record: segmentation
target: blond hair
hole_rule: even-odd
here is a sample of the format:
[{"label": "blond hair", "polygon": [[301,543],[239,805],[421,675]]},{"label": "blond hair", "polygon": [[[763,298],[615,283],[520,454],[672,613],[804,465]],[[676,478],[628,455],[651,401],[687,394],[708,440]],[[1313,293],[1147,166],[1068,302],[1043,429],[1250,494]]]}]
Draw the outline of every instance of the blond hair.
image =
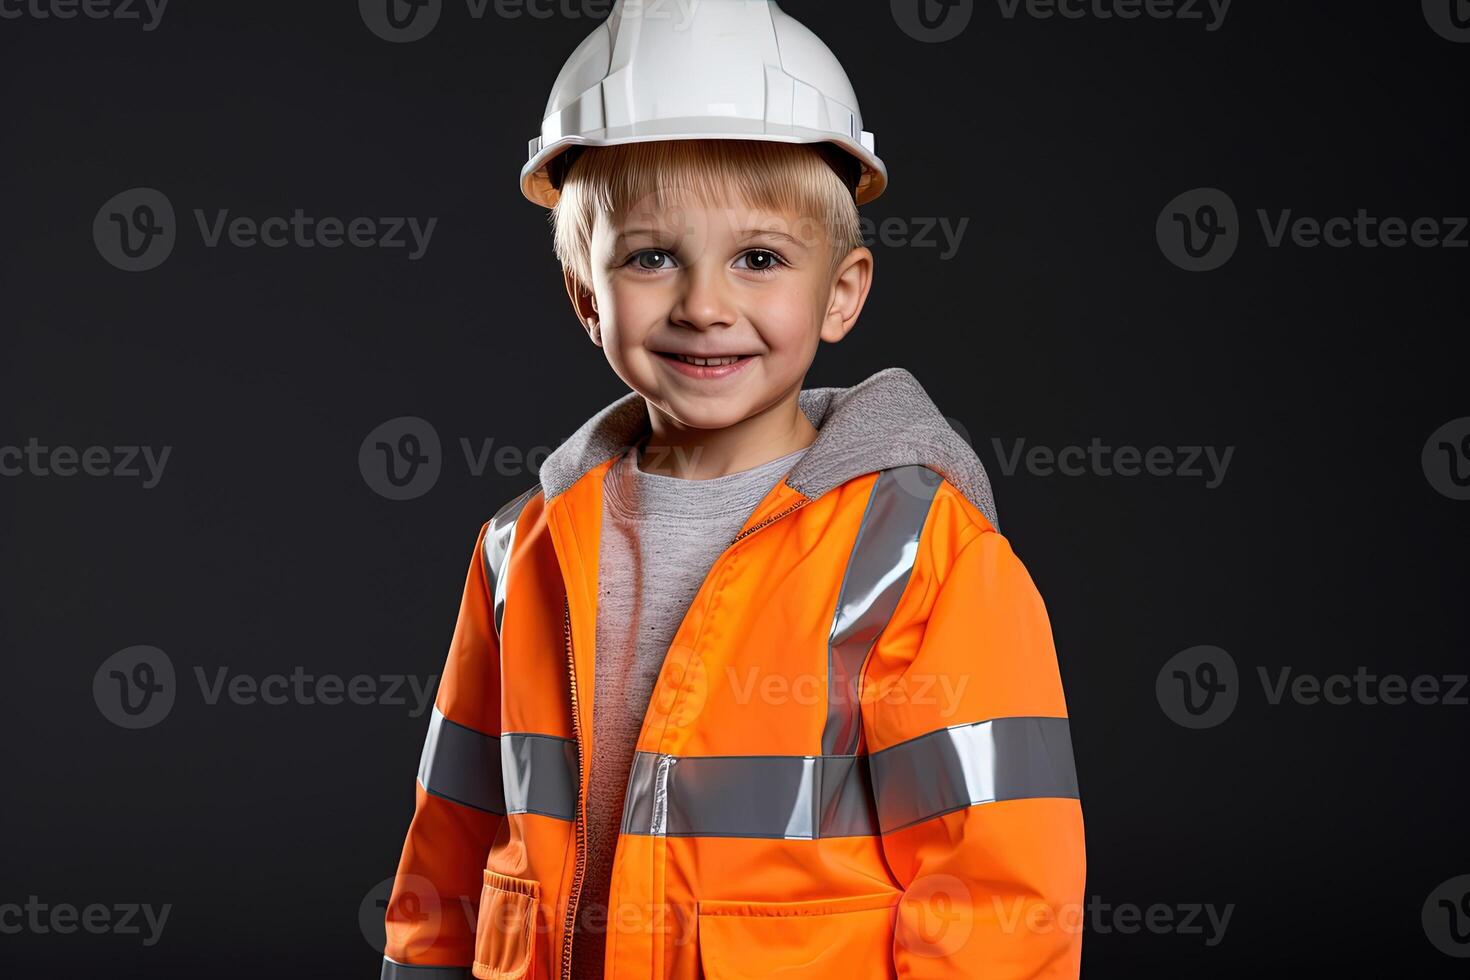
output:
[{"label": "blond hair", "polygon": [[761,140],[725,139],[651,140],[605,147],[579,147],[562,183],[559,200],[550,213],[556,257],[586,291],[592,291],[591,244],[597,213],[622,214],[635,205],[661,209],[675,205],[676,191],[690,192],[693,199],[712,206],[730,206],[737,201],[750,208],[795,215],[801,224],[789,233],[802,240],[831,245],[829,277],[852,250],[863,245],[857,206],[852,192],[814,146]]}]

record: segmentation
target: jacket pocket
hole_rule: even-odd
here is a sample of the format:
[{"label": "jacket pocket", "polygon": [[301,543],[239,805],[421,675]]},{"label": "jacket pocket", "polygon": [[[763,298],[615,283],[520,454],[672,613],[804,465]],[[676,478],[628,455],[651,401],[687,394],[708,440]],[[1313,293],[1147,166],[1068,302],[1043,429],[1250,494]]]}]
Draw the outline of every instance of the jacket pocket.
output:
[{"label": "jacket pocket", "polygon": [[801,902],[700,900],[697,909],[699,955],[705,980],[755,980],[767,977],[800,977],[806,980],[890,980],[895,976],[892,948],[897,907],[903,893],[897,891]]},{"label": "jacket pocket", "polygon": [[536,945],[535,935],[540,886],[537,881],[512,877],[485,869],[478,915],[472,976],[486,980],[519,980],[531,976]]}]

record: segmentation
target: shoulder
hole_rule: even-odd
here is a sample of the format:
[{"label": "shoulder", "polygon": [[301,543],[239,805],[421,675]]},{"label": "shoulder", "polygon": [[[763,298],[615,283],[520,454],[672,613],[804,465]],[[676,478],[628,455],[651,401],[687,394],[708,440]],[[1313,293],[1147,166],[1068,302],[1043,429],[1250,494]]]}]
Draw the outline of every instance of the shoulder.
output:
[{"label": "shoulder", "polygon": [[478,529],[477,543],[485,562],[492,568],[500,566],[512,546],[515,530],[528,506],[532,506],[541,499],[542,485],[538,482],[498,505],[489,519],[482,522]]},{"label": "shoulder", "polygon": [[539,481],[499,505],[487,523],[491,530],[503,529],[515,523],[529,502],[540,494],[542,487]]},{"label": "shoulder", "polygon": [[1009,539],[998,530],[968,496],[946,479],[940,479],[927,512],[923,530],[918,539],[912,574],[921,592],[938,590],[958,571],[963,571],[965,577],[975,573],[986,579],[1024,574],[1024,566],[1013,550]]}]

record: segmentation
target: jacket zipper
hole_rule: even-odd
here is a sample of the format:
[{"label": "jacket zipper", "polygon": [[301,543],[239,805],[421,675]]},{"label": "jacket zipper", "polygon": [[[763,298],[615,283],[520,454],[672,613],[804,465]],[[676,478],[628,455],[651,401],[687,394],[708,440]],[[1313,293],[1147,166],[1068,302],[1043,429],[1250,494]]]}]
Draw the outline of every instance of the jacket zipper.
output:
[{"label": "jacket zipper", "polygon": [[731,542],[732,546],[747,536],[788,514],[809,502],[810,498],[803,497],[793,505],[761,521],[738,534]]},{"label": "jacket zipper", "polygon": [[576,685],[576,677],[570,626],[569,599],[564,596],[564,633],[569,675],[573,726],[577,750],[578,770],[578,789],[577,808],[574,824],[576,862],[570,898],[565,919],[562,956],[562,980],[570,980],[575,914],[585,867],[585,832],[583,826],[585,803],[583,796],[583,778],[584,774],[583,745],[579,725]]},{"label": "jacket zipper", "polygon": [[[570,627],[569,599],[564,596],[564,635],[569,677],[574,734],[577,747],[578,771],[578,801],[574,829],[576,844],[576,864],[564,926],[562,958],[562,980],[571,980],[571,957],[576,909],[580,896],[580,889],[585,869],[585,831],[583,825],[585,802],[582,791],[584,771],[583,744],[580,730],[577,700],[575,666]],[[808,503],[811,499],[804,497],[791,506],[763,520],[741,532],[732,540],[730,546]]]}]

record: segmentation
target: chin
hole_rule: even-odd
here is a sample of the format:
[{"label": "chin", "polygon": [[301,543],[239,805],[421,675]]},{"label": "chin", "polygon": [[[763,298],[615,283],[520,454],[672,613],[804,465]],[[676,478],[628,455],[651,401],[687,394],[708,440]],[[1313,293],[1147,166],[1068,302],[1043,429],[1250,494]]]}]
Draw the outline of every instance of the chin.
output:
[{"label": "chin", "polygon": [[695,429],[714,431],[727,428],[743,421],[746,416],[738,411],[733,411],[729,405],[722,405],[718,410],[702,410],[697,406],[690,407],[676,402],[671,402],[665,411],[682,425]]}]

